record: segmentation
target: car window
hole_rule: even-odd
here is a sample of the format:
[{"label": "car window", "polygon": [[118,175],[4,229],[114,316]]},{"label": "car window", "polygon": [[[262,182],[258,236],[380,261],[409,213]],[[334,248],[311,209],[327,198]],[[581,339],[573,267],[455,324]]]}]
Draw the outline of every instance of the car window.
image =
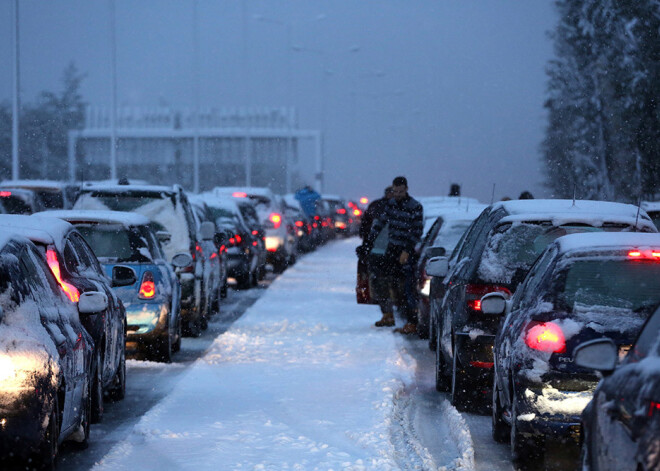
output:
[{"label": "car window", "polygon": [[660,356],[660,305],[650,317],[638,337],[633,348],[626,357],[626,362],[629,363],[636,362],[648,356],[649,355]]},{"label": "car window", "polygon": [[96,274],[102,273],[93,251],[79,234],[75,233],[70,233],[69,238],[77,254],[80,265],[79,273],[90,271]]},{"label": "car window", "polygon": [[554,260],[558,250],[553,246],[541,256],[532,267],[526,279],[526,284],[524,288],[520,290],[522,295],[520,302],[520,307],[528,307],[536,304],[543,293],[541,286],[545,280],[547,280],[549,275],[548,270]]},{"label": "car window", "polygon": [[67,239],[64,246],[63,252],[64,264],[67,269],[70,273],[79,273],[79,268],[80,262],[78,259],[76,251],[71,241]]},{"label": "car window", "polygon": [[51,305],[55,305],[60,295],[58,286],[52,277],[47,276],[45,270],[47,266],[38,263],[38,258],[35,254],[31,254],[27,248],[21,254],[20,261],[21,267],[25,280],[30,292],[30,296],[35,302],[44,303]]}]

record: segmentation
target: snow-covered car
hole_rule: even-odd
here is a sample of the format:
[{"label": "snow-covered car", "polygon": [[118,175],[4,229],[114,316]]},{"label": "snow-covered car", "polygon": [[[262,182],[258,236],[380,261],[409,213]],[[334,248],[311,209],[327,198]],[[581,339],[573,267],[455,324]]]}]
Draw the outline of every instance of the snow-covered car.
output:
[{"label": "snow-covered car", "polygon": [[79,320],[105,310],[106,296],[99,292],[83,293],[77,306],[63,295],[46,262],[43,252],[22,236],[13,235],[10,230],[3,230],[0,239],[0,418],[0,465],[4,469],[53,469],[59,446],[64,440],[71,440],[86,448],[89,437],[92,403],[92,386],[94,375],[94,342]]},{"label": "snow-covered car", "polygon": [[123,304],[113,291],[110,284],[93,251],[78,231],[69,223],[60,219],[40,215],[25,216],[21,215],[0,215],[0,227],[4,231],[20,234],[32,241],[46,258],[48,265],[63,291],[72,302],[77,302],[85,292],[101,292],[107,297],[106,307],[102,312],[86,316],[80,320],[94,340],[94,357],[93,362],[95,374],[92,384],[92,422],[98,422],[102,419],[104,408],[103,404],[104,394],[116,401],[124,398],[126,386],[125,347],[126,329],[126,314]]},{"label": "snow-covered car", "polygon": [[78,184],[67,183],[59,181],[45,180],[7,180],[0,183],[0,189],[15,188],[27,189],[35,192],[43,203],[46,209],[68,209],[72,207],[77,197],[80,187]]},{"label": "snow-covered car", "polygon": [[282,272],[286,267],[295,262],[296,257],[295,246],[295,240],[292,235],[288,233],[286,217],[279,198],[268,188],[245,187],[217,187],[212,191],[218,197],[248,198],[254,202],[261,222],[265,231],[265,243],[267,251],[267,262],[271,264],[275,272]]},{"label": "snow-covered car", "polygon": [[416,264],[416,287],[418,294],[417,329],[420,338],[430,338],[429,347],[435,350],[435,328],[431,325],[430,306],[429,298],[432,278],[426,274],[426,264],[430,258],[451,254],[461,238],[474,219],[479,216],[480,212],[484,209],[484,205],[474,205],[471,210],[459,210],[453,209],[438,213],[430,228],[426,232],[417,250],[418,260]]},{"label": "snow-covered car", "polygon": [[[432,276],[445,276],[441,290],[431,292],[432,317],[437,329],[436,356],[436,387],[440,390],[450,390],[452,403],[459,408],[465,409],[489,402],[493,363],[493,342],[500,320],[493,316],[484,316],[481,307],[481,296],[491,292],[500,292],[511,295],[536,259],[549,243],[561,236],[574,233],[634,231],[657,232],[655,227],[646,213],[636,206],[619,203],[577,200],[515,200],[496,203],[486,208],[471,225],[450,260],[440,257],[432,258],[427,265],[427,272]],[[435,302],[434,297],[442,295],[442,303]],[[445,260],[444,269],[435,263]],[[452,264],[448,274],[446,268],[447,264]]]},{"label": "snow-covered car", "polygon": [[329,207],[332,227],[338,235],[347,236],[353,235],[357,233],[359,226],[356,225],[352,217],[352,212],[348,209],[347,205],[342,197],[337,195],[322,195],[321,200],[326,202]]},{"label": "snow-covered car", "polygon": [[[112,289],[121,300],[126,310],[127,326],[126,346],[129,351],[140,350],[151,360],[170,362],[173,354],[181,348],[182,324],[180,313],[180,284],[172,266],[166,261],[165,256],[147,218],[136,213],[86,210],[55,210],[43,214],[62,219],[72,224],[91,247],[108,277],[115,280]],[[179,268],[192,264],[192,260],[187,252],[182,252],[172,260]]]},{"label": "snow-covered car", "polygon": [[2,188],[0,191],[0,199],[4,208],[6,213],[11,214],[20,214],[27,215],[45,210],[46,208],[39,195],[39,194],[32,190],[21,188]]},{"label": "snow-covered car", "polygon": [[503,320],[494,344],[494,374],[492,418],[494,439],[502,442],[510,440],[513,460],[525,464],[543,454],[545,441],[552,438],[579,442],[580,415],[591,398],[598,380],[594,373],[579,366],[573,360],[574,349],[583,342],[604,337],[611,338],[622,356],[627,352],[646,320],[660,302],[660,234],[628,233],[569,234],[551,243],[538,259],[509,302],[502,293],[490,293],[481,299],[483,315]]},{"label": "snow-covered car", "polygon": [[598,471],[643,470],[660,470],[659,444],[660,440],[660,307],[649,318],[629,352],[618,367],[619,350],[615,342],[604,338],[590,341],[577,347],[574,356],[575,363],[584,368],[598,370],[604,377],[594,392],[593,398],[582,413],[583,449],[583,469]]},{"label": "snow-covered car", "polygon": [[203,249],[197,242],[198,233],[194,213],[185,193],[179,185],[167,186],[122,184],[84,185],[73,209],[125,211],[138,213],[148,218],[153,229],[157,234],[167,232],[161,243],[167,260],[171,263],[177,254],[187,251],[193,259],[193,264],[176,270],[181,286],[181,310],[184,335],[195,336],[201,335],[204,323],[204,299],[206,295],[203,282],[205,270],[203,257],[196,255]]}]

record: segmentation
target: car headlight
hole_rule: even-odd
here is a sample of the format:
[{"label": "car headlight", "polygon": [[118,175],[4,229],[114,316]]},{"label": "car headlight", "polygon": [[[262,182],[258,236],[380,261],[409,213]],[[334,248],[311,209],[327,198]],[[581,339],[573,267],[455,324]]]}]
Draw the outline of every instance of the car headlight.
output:
[{"label": "car headlight", "polygon": [[13,362],[11,358],[3,355],[0,358],[0,384],[7,382],[13,381],[16,376],[16,369]]},{"label": "car headlight", "polygon": [[430,290],[431,280],[430,278],[426,278],[424,281],[423,287],[422,287],[421,291],[420,291],[422,295],[427,296],[427,297],[430,296]]}]

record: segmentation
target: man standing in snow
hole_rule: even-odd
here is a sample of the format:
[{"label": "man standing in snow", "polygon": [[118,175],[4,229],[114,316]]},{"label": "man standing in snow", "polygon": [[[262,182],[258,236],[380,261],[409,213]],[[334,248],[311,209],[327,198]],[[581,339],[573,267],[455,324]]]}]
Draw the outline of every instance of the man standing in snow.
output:
[{"label": "man standing in snow", "polygon": [[406,334],[416,334],[416,296],[414,270],[416,244],[420,242],[423,230],[423,206],[408,194],[407,178],[400,176],[393,179],[392,190],[392,198],[388,200],[382,216],[374,220],[369,236],[371,249],[370,268],[373,290],[382,312],[382,319],[376,322],[376,327],[395,325],[392,299],[397,299],[402,314],[408,322],[398,332]]}]

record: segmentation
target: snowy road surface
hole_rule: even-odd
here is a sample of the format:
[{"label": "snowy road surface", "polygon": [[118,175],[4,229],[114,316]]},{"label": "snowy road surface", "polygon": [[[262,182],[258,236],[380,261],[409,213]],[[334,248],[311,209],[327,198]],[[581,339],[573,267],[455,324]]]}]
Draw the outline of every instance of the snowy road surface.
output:
[{"label": "snowy road surface", "polygon": [[438,439],[443,445],[439,463],[420,440],[412,423],[410,391],[415,381],[416,362],[389,329],[383,330],[372,326],[378,307],[356,305],[354,295],[355,265],[354,240],[333,243],[306,257],[279,277],[231,328],[216,339],[205,355],[188,368],[169,393],[140,419],[123,441],[119,442],[95,466],[94,470],[201,469],[324,469],[473,469],[473,458],[471,440],[460,415],[445,402],[438,401]]}]

